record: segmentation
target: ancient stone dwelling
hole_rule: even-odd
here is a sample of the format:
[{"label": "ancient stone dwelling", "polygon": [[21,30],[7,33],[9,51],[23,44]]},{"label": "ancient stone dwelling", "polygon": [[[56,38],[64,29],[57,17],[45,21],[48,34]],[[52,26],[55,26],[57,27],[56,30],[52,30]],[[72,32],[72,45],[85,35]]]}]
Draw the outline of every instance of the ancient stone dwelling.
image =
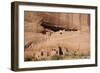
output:
[{"label": "ancient stone dwelling", "polygon": [[[30,60],[30,59],[35,61],[36,59],[36,61],[43,60],[49,60],[54,56],[59,56],[63,57],[68,51],[68,49],[63,47],[63,49],[61,46],[57,46],[52,48],[40,48],[42,49],[38,48],[34,49],[30,48],[33,46],[31,45],[35,45],[31,43],[33,42],[31,42],[27,44],[28,45],[24,47],[26,47],[25,54],[26,60]],[[49,35],[51,33],[47,32],[49,33],[46,33],[46,35],[45,39],[49,39],[50,38]],[[55,34],[61,35],[61,32],[63,35],[63,30],[62,32],[60,31],[57,33]],[[30,49],[31,49],[31,50],[30,51]]]},{"label": "ancient stone dwelling", "polygon": [[37,51],[34,53],[34,57],[33,60],[50,60],[52,58],[50,57],[57,56],[64,56],[65,52],[66,52],[65,49],[62,49],[58,47],[59,48],[49,49],[51,50],[46,49],[40,50],[42,51]]},{"label": "ancient stone dwelling", "polygon": [[75,56],[79,56],[79,58],[83,58],[80,56],[90,56],[90,45],[89,29],[90,31],[89,25],[90,27],[89,20],[89,14],[73,13],[61,13],[39,12],[25,11],[24,16],[25,19],[24,20],[25,24],[24,22],[24,38],[25,43],[24,50],[25,48],[24,57],[25,61],[33,61],[50,60],[67,59],[69,59],[66,57],[70,57],[73,58]]}]

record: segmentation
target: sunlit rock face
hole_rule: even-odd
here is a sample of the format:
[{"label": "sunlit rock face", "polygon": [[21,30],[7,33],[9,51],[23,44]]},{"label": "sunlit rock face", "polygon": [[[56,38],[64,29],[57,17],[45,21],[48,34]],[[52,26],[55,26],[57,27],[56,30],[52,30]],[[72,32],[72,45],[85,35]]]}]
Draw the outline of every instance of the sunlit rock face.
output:
[{"label": "sunlit rock face", "polygon": [[24,14],[24,43],[25,54],[24,52],[25,57],[25,61],[33,61],[50,60],[68,59],[76,59],[89,58],[90,56],[90,31],[89,33],[90,27],[90,16],[89,14],[73,13],[63,13],[45,12],[39,12],[25,11]]}]

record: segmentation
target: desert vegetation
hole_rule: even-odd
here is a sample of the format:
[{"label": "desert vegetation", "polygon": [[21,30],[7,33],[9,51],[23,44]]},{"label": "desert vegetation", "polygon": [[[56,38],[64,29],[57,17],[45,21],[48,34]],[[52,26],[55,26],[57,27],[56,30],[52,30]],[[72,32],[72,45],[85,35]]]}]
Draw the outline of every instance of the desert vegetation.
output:
[{"label": "desert vegetation", "polygon": [[27,61],[34,61],[49,60],[53,60],[76,59],[85,59],[90,58],[90,33],[89,29],[90,25],[89,14],[73,13],[64,13],[46,12],[39,12],[25,11],[24,14],[24,42],[24,60]]}]

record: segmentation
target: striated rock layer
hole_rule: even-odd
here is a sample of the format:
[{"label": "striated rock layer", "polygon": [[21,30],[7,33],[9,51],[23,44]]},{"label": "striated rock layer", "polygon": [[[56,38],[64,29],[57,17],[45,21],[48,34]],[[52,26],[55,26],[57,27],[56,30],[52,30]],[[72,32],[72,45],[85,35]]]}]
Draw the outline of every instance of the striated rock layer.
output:
[{"label": "striated rock layer", "polygon": [[25,61],[34,61],[47,60],[51,60],[68,59],[76,59],[89,58],[90,56],[90,33],[89,29],[90,25],[89,14],[71,13],[61,13],[39,12],[25,11],[24,16],[24,34],[25,32],[24,37],[25,37],[24,39],[25,43],[24,48],[24,57]]}]

